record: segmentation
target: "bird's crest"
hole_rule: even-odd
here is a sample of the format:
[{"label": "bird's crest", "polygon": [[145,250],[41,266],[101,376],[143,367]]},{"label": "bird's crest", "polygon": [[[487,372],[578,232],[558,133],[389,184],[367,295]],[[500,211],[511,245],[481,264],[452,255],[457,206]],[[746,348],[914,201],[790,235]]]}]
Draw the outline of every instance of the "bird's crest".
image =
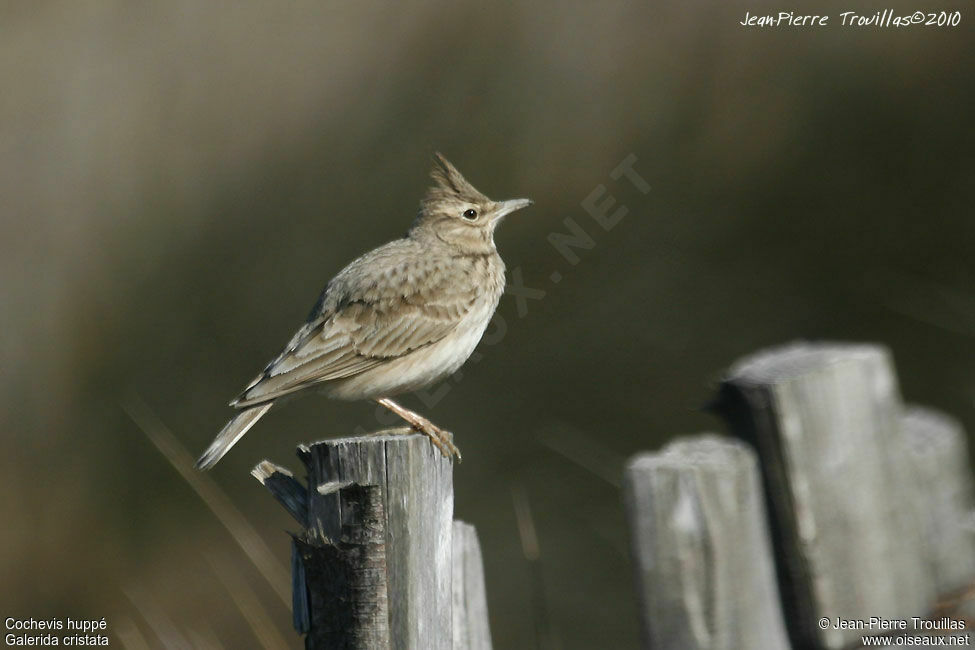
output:
[{"label": "bird's crest", "polygon": [[431,178],[435,181],[435,185],[430,187],[423,202],[425,208],[437,203],[448,203],[463,202],[476,204],[491,201],[470,184],[456,168],[438,151],[433,157],[435,165],[431,171]]}]

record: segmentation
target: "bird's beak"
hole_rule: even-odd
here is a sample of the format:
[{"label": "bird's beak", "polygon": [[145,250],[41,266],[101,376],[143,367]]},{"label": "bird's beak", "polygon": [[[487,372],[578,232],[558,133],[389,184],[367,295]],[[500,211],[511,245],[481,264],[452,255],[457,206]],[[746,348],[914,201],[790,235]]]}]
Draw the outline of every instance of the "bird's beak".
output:
[{"label": "bird's beak", "polygon": [[529,206],[533,204],[532,200],[525,198],[514,199],[498,202],[498,207],[495,213],[495,220],[499,220],[511,213],[515,211]]}]

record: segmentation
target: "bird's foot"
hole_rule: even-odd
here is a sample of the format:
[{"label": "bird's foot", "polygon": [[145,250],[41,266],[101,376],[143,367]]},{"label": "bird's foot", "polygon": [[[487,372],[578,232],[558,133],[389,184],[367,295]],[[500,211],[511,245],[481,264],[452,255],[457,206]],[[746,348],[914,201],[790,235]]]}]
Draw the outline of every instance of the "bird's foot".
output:
[{"label": "bird's foot", "polygon": [[412,429],[424,433],[446,458],[453,460],[455,459],[458,463],[462,462],[462,455],[460,451],[453,442],[453,434],[450,432],[437,426],[425,418],[421,418],[422,422],[412,424]]},{"label": "bird's foot", "polygon": [[430,420],[411,410],[401,406],[389,398],[382,398],[375,401],[392,411],[409,423],[413,431],[421,432],[428,436],[435,447],[448,459],[462,461],[462,456],[459,449],[453,444],[453,436],[450,432],[435,425]]}]

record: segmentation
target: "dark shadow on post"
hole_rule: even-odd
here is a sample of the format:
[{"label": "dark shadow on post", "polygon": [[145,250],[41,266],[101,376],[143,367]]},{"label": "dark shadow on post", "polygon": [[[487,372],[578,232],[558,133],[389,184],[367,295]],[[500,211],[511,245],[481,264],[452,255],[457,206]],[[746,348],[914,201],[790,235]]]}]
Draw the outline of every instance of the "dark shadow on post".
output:
[{"label": "dark shadow on post", "polygon": [[304,598],[307,604],[308,620],[306,648],[344,648],[381,649],[389,647],[389,636],[386,568],[385,518],[381,492],[378,486],[351,485],[337,490],[343,520],[341,532],[337,540],[318,539],[313,528],[307,531],[310,541],[295,538],[294,542],[303,573],[300,580],[295,580],[295,601]]}]

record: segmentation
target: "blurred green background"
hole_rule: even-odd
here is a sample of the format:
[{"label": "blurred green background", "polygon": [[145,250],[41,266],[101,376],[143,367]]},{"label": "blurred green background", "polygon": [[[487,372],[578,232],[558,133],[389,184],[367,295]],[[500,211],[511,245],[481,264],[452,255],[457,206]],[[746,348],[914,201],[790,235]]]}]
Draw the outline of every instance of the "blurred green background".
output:
[{"label": "blurred green background", "polygon": [[[0,269],[2,273],[2,446],[0,450],[0,614],[23,617],[107,617],[114,641],[158,647],[260,647],[232,593],[256,606],[290,647],[300,647],[285,606],[239,546],[123,409],[128,400],[140,399],[194,456],[231,415],[225,404],[274,355],[299,325],[327,280],[353,257],[404,232],[427,185],[431,151],[442,150],[476,186],[493,198],[531,196],[536,204],[506,221],[496,239],[509,268],[546,295],[523,304],[507,295],[498,310],[504,324],[432,408],[413,396],[406,402],[454,431],[466,461],[455,471],[456,516],[476,524],[483,548],[495,648],[632,648],[637,646],[636,614],[617,482],[624,458],[681,434],[722,427],[701,410],[723,369],[743,353],[798,338],[879,341],[893,349],[905,398],[950,412],[975,429],[975,225],[969,205],[975,182],[973,44],[970,11],[956,29],[742,28],[742,15],[790,9],[774,5],[648,2],[331,4],[321,3],[59,1],[5,3],[0,9]],[[263,457],[295,468],[294,444],[377,427],[373,406],[310,396],[264,419],[210,475],[274,553],[286,584],[291,520],[247,473]],[[615,229],[601,229],[580,204],[600,185],[629,211]],[[566,218],[590,235],[594,244],[572,265],[549,243],[550,232],[568,232]],[[513,503],[530,506],[541,554],[534,566],[523,554]],[[629,154],[653,190],[645,194],[609,174]],[[807,13],[872,12],[878,8],[821,3]]]}]

